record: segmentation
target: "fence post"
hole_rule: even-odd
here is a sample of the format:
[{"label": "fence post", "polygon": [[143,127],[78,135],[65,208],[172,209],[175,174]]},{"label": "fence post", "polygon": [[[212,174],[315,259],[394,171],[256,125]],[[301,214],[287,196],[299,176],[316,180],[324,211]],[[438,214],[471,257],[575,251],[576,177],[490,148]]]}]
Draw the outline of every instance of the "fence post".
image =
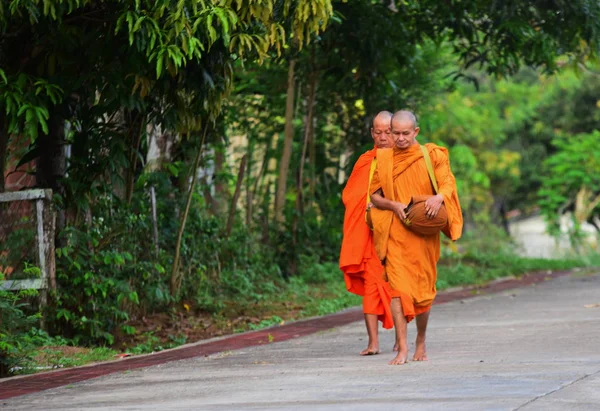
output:
[{"label": "fence post", "polygon": [[[55,220],[56,216],[51,205],[52,189],[32,189],[21,191],[0,193],[0,203],[21,202],[34,202],[36,206],[32,209],[28,208],[30,215],[35,215],[35,224],[30,225],[30,229],[35,231],[34,259],[40,271],[40,278],[31,279],[13,279],[9,278],[0,282],[0,288],[7,290],[38,289],[40,310],[47,306],[48,300],[48,289],[56,289],[55,258],[54,242]],[[45,322],[42,315],[41,327],[45,329]]]}]

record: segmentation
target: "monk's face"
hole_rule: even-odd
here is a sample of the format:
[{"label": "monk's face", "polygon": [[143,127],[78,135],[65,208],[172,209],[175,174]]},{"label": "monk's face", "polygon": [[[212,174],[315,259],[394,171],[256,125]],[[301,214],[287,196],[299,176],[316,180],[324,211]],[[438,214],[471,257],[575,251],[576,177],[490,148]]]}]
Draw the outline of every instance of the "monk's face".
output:
[{"label": "monk's face", "polygon": [[406,149],[415,144],[417,145],[416,138],[420,130],[419,127],[415,127],[414,123],[408,120],[396,120],[392,122],[392,137],[394,141],[395,146],[400,149]]},{"label": "monk's face", "polygon": [[375,144],[377,148],[392,148],[394,143],[391,134],[391,127],[389,118],[376,118],[373,122],[373,126],[371,129],[371,134]]}]

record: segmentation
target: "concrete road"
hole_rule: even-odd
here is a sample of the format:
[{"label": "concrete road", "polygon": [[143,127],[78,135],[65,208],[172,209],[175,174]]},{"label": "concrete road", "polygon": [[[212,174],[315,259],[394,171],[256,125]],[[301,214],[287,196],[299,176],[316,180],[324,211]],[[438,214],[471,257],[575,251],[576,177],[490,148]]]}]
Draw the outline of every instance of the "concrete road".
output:
[{"label": "concrete road", "polygon": [[[366,357],[356,355],[366,345],[364,324],[355,323],[322,333],[278,343],[189,360],[107,376],[60,388],[3,401],[3,409],[32,410],[394,410],[600,410],[600,307],[593,305],[600,304],[600,274],[574,274],[525,288],[434,306],[430,328],[428,349],[430,361],[423,363],[412,362],[402,366],[388,366],[394,335],[389,331],[382,332],[382,355]],[[412,323],[409,330],[411,341],[416,334]]]}]

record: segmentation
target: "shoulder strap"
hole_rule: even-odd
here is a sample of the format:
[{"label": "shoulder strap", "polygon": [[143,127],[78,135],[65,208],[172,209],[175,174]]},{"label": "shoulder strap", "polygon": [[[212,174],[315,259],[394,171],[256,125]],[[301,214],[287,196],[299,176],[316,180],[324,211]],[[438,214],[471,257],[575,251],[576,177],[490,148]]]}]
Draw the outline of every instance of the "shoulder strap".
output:
[{"label": "shoulder strap", "polygon": [[437,195],[438,191],[438,186],[436,177],[434,171],[429,153],[427,149],[424,145],[420,145],[420,147],[424,157],[428,173],[435,192]]},{"label": "shoulder strap", "polygon": [[377,163],[377,158],[374,158],[371,163],[369,177],[369,181],[367,189],[367,199],[366,201],[367,209],[370,202],[370,187],[374,173]]}]

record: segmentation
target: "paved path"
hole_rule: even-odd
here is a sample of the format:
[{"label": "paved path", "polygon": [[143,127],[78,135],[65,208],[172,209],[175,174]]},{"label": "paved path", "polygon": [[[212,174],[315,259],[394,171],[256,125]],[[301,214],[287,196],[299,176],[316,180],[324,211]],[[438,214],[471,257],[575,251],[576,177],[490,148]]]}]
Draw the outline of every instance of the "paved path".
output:
[{"label": "paved path", "polygon": [[[382,333],[384,354],[370,357],[359,357],[356,353],[365,346],[364,325],[357,322],[298,338],[250,347],[114,374],[37,393],[1,400],[0,408],[8,410],[167,410],[403,410],[600,410],[600,307],[584,307],[600,303],[600,274],[579,274],[556,278],[520,288],[453,301],[434,307],[429,334],[429,362],[388,367],[394,335],[389,330]],[[414,325],[409,329],[410,339],[414,339]]]}]

